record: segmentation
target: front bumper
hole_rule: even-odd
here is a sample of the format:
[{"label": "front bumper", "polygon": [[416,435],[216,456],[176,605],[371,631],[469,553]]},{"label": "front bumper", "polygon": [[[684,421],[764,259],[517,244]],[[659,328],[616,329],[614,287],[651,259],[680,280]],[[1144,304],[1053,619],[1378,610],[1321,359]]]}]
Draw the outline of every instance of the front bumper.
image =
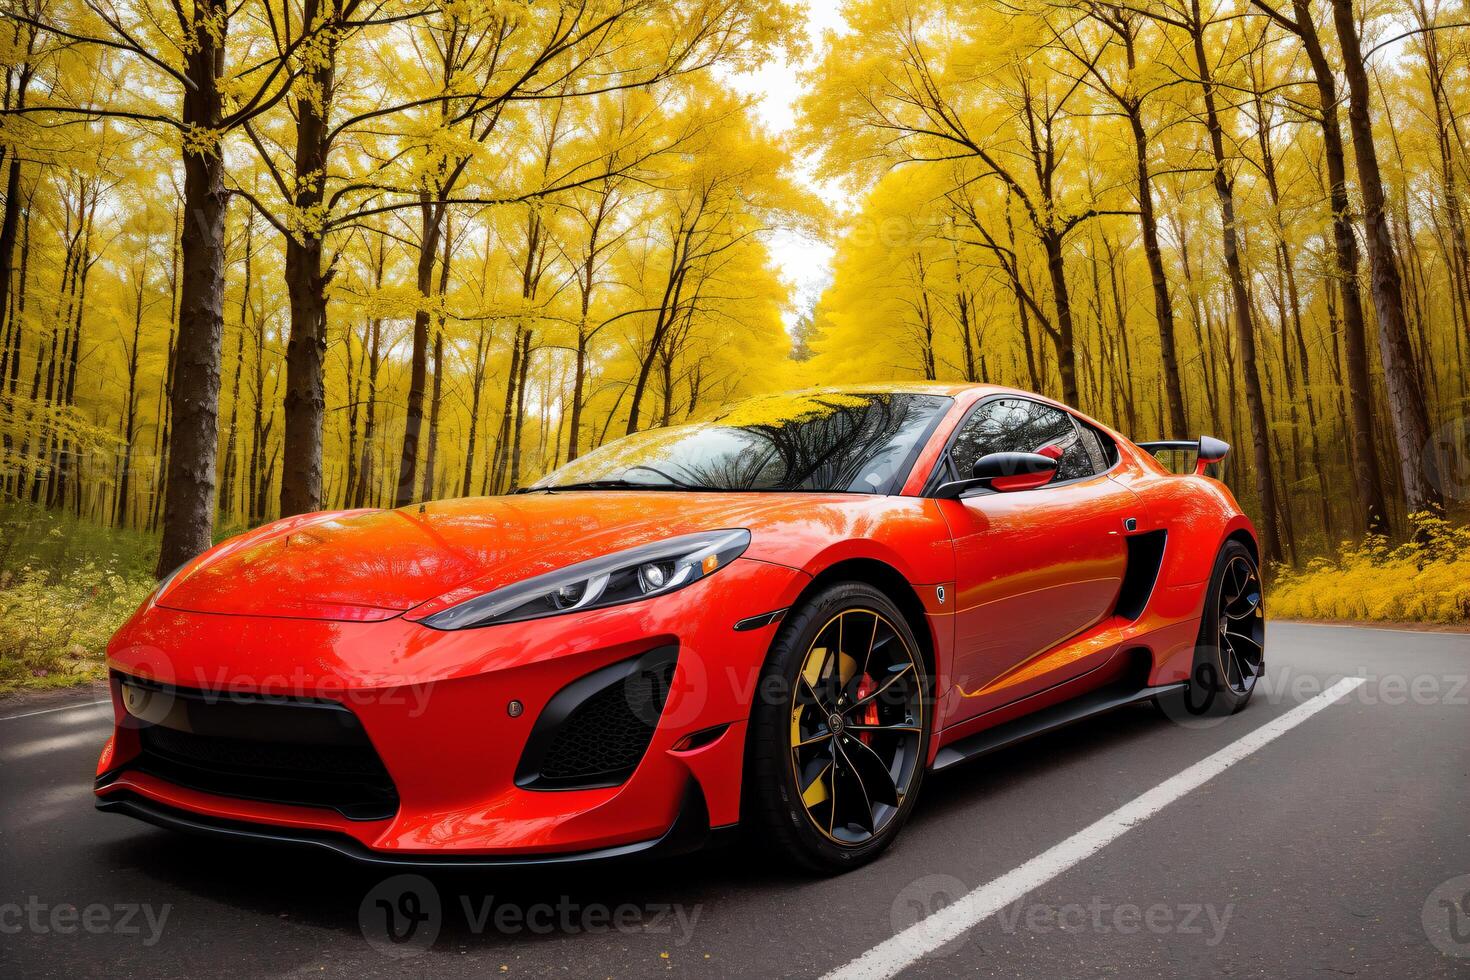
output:
[{"label": "front bumper", "polygon": [[657,838],[642,842],[583,851],[525,855],[436,852],[431,854],[383,853],[363,846],[358,840],[340,833],[283,827],[219,818],[165,805],[128,789],[99,796],[95,804],[98,811],[129,816],[161,828],[207,838],[324,850],[364,865],[397,869],[511,869],[554,866],[577,866],[615,861],[652,860],[685,854],[722,843],[733,835],[734,825],[712,829],[701,791],[693,781],[686,788],[678,814],[672,826]]},{"label": "front bumper", "polygon": [[[509,866],[668,852],[737,822],[746,721],[775,625],[736,631],[737,621],[792,603],[807,577],[783,566],[743,558],[704,582],[645,603],[476,630],[441,632],[401,619],[370,623],[217,615],[145,607],[124,626],[108,649],[113,671],[177,688],[335,701],[351,710],[390,775],[399,801],[395,812],[381,819],[352,819],[335,809],[262,800],[212,783],[208,793],[135,765],[144,748],[114,683],[115,732],[98,764],[97,806],[169,827],[226,836],[291,841],[385,864],[462,863]],[[529,788],[516,772],[536,721],[560,690],[599,670],[670,644],[679,650],[667,700],[637,767],[618,785],[567,789]]]}]

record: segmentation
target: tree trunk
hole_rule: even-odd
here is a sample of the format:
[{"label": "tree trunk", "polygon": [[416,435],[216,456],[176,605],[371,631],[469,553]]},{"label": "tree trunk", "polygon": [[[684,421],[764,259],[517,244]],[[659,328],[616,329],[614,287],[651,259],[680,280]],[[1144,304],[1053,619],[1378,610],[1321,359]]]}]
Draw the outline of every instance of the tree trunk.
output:
[{"label": "tree trunk", "polygon": [[[1038,364],[1030,326],[1030,321],[1020,278],[1020,270],[1018,266],[1012,279],[1012,289],[1017,307],[1020,327],[1031,390],[1042,393],[1044,380]],[[1011,194],[1007,188],[1006,197],[1005,218],[1009,244],[1012,254],[1016,253],[1017,243],[1011,211]]]},{"label": "tree trunk", "polygon": [[[1125,418],[1130,432],[1139,432],[1139,423],[1137,406],[1133,384],[1134,375],[1130,340],[1127,328],[1127,310],[1129,305],[1125,298],[1125,288],[1120,281],[1119,272],[1122,257],[1105,233],[1103,239],[1108,259],[1110,293],[1118,329],[1118,341],[1122,356],[1122,369],[1114,374],[1115,389],[1120,388]],[[1166,378],[1164,388],[1177,387],[1177,377]],[[1170,336],[1172,344],[1172,314],[1171,310]]]},{"label": "tree trunk", "polygon": [[442,388],[444,313],[451,267],[452,231],[448,215],[446,215],[444,225],[438,287],[439,310],[436,315],[436,327],[433,352],[433,382],[430,411],[429,439],[426,450],[421,499],[427,500],[434,499],[437,450],[439,441]]},{"label": "tree trunk", "polygon": [[508,490],[519,489],[522,452],[522,435],[525,411],[525,392],[528,378],[532,339],[532,329],[523,330],[519,369],[515,392],[514,417],[510,437],[510,468]]},{"label": "tree trunk", "polygon": [[137,281],[135,285],[134,321],[131,346],[128,352],[127,369],[127,384],[122,424],[122,455],[118,475],[117,490],[113,518],[114,526],[124,528],[128,526],[129,503],[133,452],[136,429],[137,403],[137,387],[143,320],[146,262],[140,261],[137,267]]},{"label": "tree trunk", "polygon": [[1470,247],[1462,205],[1451,133],[1459,134],[1458,123],[1451,95],[1446,89],[1443,64],[1438,39],[1430,14],[1423,1],[1412,4],[1419,26],[1425,30],[1420,37],[1432,102],[1437,147],[1440,158],[1444,208],[1448,225],[1449,248],[1445,250],[1444,260],[1451,283],[1452,307],[1461,332],[1470,334]]},{"label": "tree trunk", "polygon": [[660,371],[664,397],[660,422],[660,426],[666,428],[670,425],[672,414],[672,405],[674,381],[673,376],[673,354],[666,350],[660,357]]},{"label": "tree trunk", "polygon": [[1062,387],[1062,401],[1074,407],[1081,407],[1076,376],[1073,315],[1069,288],[1066,278],[1064,257],[1061,236],[1051,233],[1041,235],[1046,258],[1056,312],[1056,330],[1051,335],[1058,360],[1058,366]]},{"label": "tree trunk", "polygon": [[[175,382],[171,394],[172,431],[166,480],[163,532],[156,574],[161,578],[211,546],[214,521],[216,461],[225,256],[224,239],[228,194],[224,186],[222,148],[217,145],[184,149],[184,218],[180,243],[182,258],[178,345],[175,357]],[[185,72],[191,83],[184,93],[182,120],[186,129],[212,133],[220,123],[222,102],[218,84],[224,66],[227,20],[221,0],[195,0],[193,37],[197,46],[185,57]]]},{"label": "tree trunk", "polygon": [[489,468],[491,483],[490,490],[498,494],[504,486],[505,471],[509,458],[508,447],[516,400],[516,388],[520,370],[520,358],[523,328],[518,324],[512,339],[510,364],[508,368],[504,402],[493,455],[493,465]]},{"label": "tree trunk", "polygon": [[149,531],[157,531],[162,518],[168,462],[168,449],[170,441],[171,404],[177,348],[176,315],[171,318],[170,331],[166,356],[167,364],[160,386],[155,433],[156,438],[155,455],[157,462],[154,477],[153,493],[149,512],[148,527]]},{"label": "tree trunk", "polygon": [[425,193],[420,200],[421,234],[416,279],[419,301],[414,318],[409,387],[397,487],[394,498],[394,507],[403,507],[412,502],[415,493],[420,436],[422,431],[428,356],[430,312],[428,305],[432,298],[433,274],[445,206],[434,201]]},{"label": "tree trunk", "polygon": [[[1154,298],[1156,321],[1160,339],[1161,367],[1169,412],[1169,431],[1166,435],[1176,438],[1186,438],[1189,432],[1174,336],[1174,312],[1159,241],[1147,154],[1148,144],[1139,109],[1135,107],[1128,113],[1134,141],[1139,219]],[[1133,61],[1131,39],[1128,46],[1130,67]]]},{"label": "tree trunk", "polygon": [[931,292],[928,288],[925,264],[921,254],[914,258],[918,274],[917,279],[920,296],[920,301],[918,313],[920,358],[924,380],[930,381],[936,380],[937,376],[934,342],[934,318],[932,310]]},{"label": "tree trunk", "polygon": [[[283,517],[322,509],[322,461],[325,406],[326,292],[329,276],[323,272],[323,229],[309,225],[286,239],[286,274],[292,325],[286,353],[283,462],[280,495],[280,512]],[[322,208],[329,149],[328,121],[335,83],[336,30],[325,30],[308,77],[311,93],[296,99],[297,116],[293,208],[310,221]],[[315,0],[308,0],[303,10],[304,23],[313,26],[322,16],[335,17],[335,8],[323,16]]]},{"label": "tree trunk", "polygon": [[[90,271],[96,260],[91,253],[91,241],[93,222],[98,195],[94,195],[92,203],[88,210],[82,249],[83,264],[81,269],[77,300],[66,359],[63,365],[63,380],[58,390],[61,405],[70,409],[75,403],[75,384],[79,361],[79,351],[87,297],[87,289]],[[58,508],[64,507],[77,467],[75,451],[68,436],[63,434],[53,467],[56,477],[52,490],[51,506]],[[74,512],[80,517],[80,488],[77,489]]]},{"label": "tree trunk", "polygon": [[[0,320],[5,319],[10,309],[10,289],[13,261],[21,209],[21,155],[18,148],[11,154],[6,169],[5,200],[3,216],[0,220]],[[34,70],[28,61],[19,66],[14,108],[25,108],[29,85]],[[4,382],[4,371],[0,369],[0,383]],[[33,39],[36,32],[30,31]],[[18,348],[14,357],[19,357]]]},{"label": "tree trunk", "polygon": [[1346,448],[1356,491],[1357,528],[1377,535],[1391,533],[1371,415],[1371,386],[1362,298],[1358,280],[1358,247],[1351,221],[1344,148],[1337,110],[1336,78],[1321,43],[1308,0],[1293,0],[1294,21],[1275,18],[1299,37],[1311,65],[1319,101],[1324,160],[1326,164],[1337,282],[1342,301],[1341,320],[1346,369],[1345,376],[1349,444]]},{"label": "tree trunk", "polygon": [[573,386],[570,410],[567,461],[575,460],[580,454],[580,437],[585,384],[588,341],[586,333],[586,316],[585,311],[580,325],[575,353]]},{"label": "tree trunk", "polygon": [[162,519],[168,456],[171,393],[173,387],[178,335],[182,225],[185,221],[181,198],[175,211],[175,231],[171,253],[169,273],[169,332],[166,353],[166,368],[160,386],[155,417],[155,453],[156,465],[147,526],[150,531],[157,531]]},{"label": "tree trunk", "polygon": [[690,249],[690,241],[693,230],[681,228],[670,257],[670,265],[647,353],[641,360],[639,372],[635,381],[626,430],[626,434],[633,434],[639,430],[642,403],[650,374],[656,354],[663,341],[664,334],[674,320],[680,305],[683,285],[688,269],[687,265]]},{"label": "tree trunk", "polygon": [[430,407],[429,437],[426,449],[421,498],[425,500],[432,500],[436,496],[435,489],[436,458],[440,432],[440,415],[442,392],[443,346],[443,331],[441,323],[435,334],[433,353],[433,380]]},{"label": "tree trunk", "polygon": [[477,448],[477,439],[479,431],[482,394],[485,378],[489,339],[485,321],[481,320],[477,337],[476,352],[473,374],[464,466],[461,484],[461,496],[467,497],[472,495],[473,477]]},{"label": "tree trunk", "polygon": [[[68,218],[68,233],[56,305],[53,313],[49,341],[38,344],[30,398],[35,403],[40,392],[44,391],[43,404],[55,403],[59,360],[63,357],[75,298],[76,281],[80,264],[79,249],[80,230],[74,235],[70,235]],[[42,502],[42,488],[48,476],[43,462],[50,455],[51,421],[33,407],[32,416],[38,423],[34,432],[35,455],[30,453],[31,439],[29,433],[21,454],[23,460],[30,459],[30,498],[33,503]],[[43,390],[40,385],[43,362],[45,382]]]},{"label": "tree trunk", "polygon": [[[8,396],[13,400],[18,389],[23,341],[23,334],[28,281],[30,246],[30,195],[27,196],[26,212],[21,224],[20,268],[17,287],[9,307],[11,315],[11,329],[8,340],[10,358],[8,368],[0,371],[0,396]],[[4,438],[3,447],[7,455],[12,446],[11,436],[7,431]],[[7,476],[3,485],[8,488],[15,486],[15,479]]]},{"label": "tree trunk", "polygon": [[1204,45],[1204,26],[1198,0],[1191,0],[1193,46],[1206,112],[1206,123],[1214,161],[1213,183],[1221,213],[1223,253],[1230,282],[1234,319],[1253,445],[1253,457],[1262,528],[1264,560],[1279,563],[1284,557],[1279,526],[1279,507],[1269,445],[1269,427],[1258,367],[1254,324],[1240,256],[1232,182],[1227,175],[1222,126],[1217,113],[1209,62]]},{"label": "tree trunk", "polygon": [[354,493],[358,471],[358,423],[362,384],[362,365],[354,351],[352,331],[350,327],[343,331],[344,356],[346,373],[346,440],[343,484],[341,498],[343,508],[348,507]]},{"label": "tree trunk", "polygon": [[[378,378],[382,360],[381,347],[382,320],[376,317],[372,322],[370,332],[370,344],[367,354],[367,399],[362,444],[362,456],[351,506],[357,508],[376,504],[376,478],[375,468],[377,429],[377,398]],[[368,496],[371,487],[373,497]]]},{"label": "tree trunk", "polygon": [[253,526],[263,521],[263,505],[261,484],[267,423],[265,417],[265,354],[266,328],[263,318],[255,323],[253,342],[254,352],[253,376],[254,380],[254,393],[251,422],[251,443],[242,488],[245,498],[245,508],[248,523]]},{"label": "tree trunk", "polygon": [[1365,236],[1371,272],[1370,287],[1378,320],[1380,350],[1394,431],[1398,445],[1399,471],[1407,512],[1442,511],[1442,497],[1426,473],[1424,455],[1429,449],[1429,418],[1405,317],[1401,281],[1395,258],[1387,218],[1383,185],[1372,134],[1369,86],[1351,0],[1332,0],[1334,21],[1341,46],[1349,92],[1349,123],[1363,206]]},{"label": "tree trunk", "polygon": [[234,513],[234,487],[237,474],[237,428],[241,377],[244,367],[244,340],[251,310],[250,299],[252,284],[253,240],[253,214],[247,209],[245,215],[246,224],[243,269],[243,281],[238,334],[234,354],[234,368],[229,412],[225,429],[226,437],[222,475],[220,480],[218,506],[221,514],[227,518]]},{"label": "tree trunk", "polygon": [[284,403],[284,464],[281,475],[280,512],[283,517],[322,509],[322,460],[325,395],[324,372],[326,345],[326,314],[320,277],[322,250],[320,239],[306,238],[304,243],[291,236],[286,245],[286,274],[291,316],[291,327],[286,352],[286,373]]}]

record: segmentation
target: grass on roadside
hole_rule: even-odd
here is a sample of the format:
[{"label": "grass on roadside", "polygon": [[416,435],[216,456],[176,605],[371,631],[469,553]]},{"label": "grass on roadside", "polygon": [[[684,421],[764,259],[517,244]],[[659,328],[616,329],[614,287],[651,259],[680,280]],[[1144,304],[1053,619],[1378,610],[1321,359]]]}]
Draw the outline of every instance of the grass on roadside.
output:
[{"label": "grass on roadside", "polygon": [[1470,527],[1457,526],[1439,518],[1415,515],[1415,542],[1394,545],[1381,538],[1371,538],[1359,545],[1345,545],[1334,557],[1311,560],[1305,568],[1279,570],[1268,590],[1267,607],[1272,617],[1331,620],[1455,624],[1470,624]]},{"label": "grass on roadside", "polygon": [[0,695],[24,688],[66,687],[102,676],[106,640],[153,589],[152,567],[157,555],[157,540],[150,534],[105,528],[39,507],[8,505],[0,508]]}]

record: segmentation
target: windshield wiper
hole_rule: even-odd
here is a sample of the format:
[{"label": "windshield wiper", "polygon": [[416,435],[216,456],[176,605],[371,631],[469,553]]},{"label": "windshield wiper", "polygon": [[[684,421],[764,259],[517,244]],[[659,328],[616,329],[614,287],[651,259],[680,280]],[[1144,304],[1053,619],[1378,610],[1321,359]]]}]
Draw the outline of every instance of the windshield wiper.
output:
[{"label": "windshield wiper", "polygon": [[704,492],[712,489],[677,482],[661,483],[640,482],[621,479],[606,479],[576,482],[538,487],[521,488],[517,493],[538,491],[551,492],[557,491],[604,490],[667,490],[687,492]]}]

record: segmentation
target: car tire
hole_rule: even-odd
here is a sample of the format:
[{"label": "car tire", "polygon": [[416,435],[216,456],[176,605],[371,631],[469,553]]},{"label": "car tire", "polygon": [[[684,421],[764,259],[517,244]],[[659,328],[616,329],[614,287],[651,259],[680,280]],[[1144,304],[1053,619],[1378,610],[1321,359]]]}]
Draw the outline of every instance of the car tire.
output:
[{"label": "car tire", "polygon": [[1196,717],[1224,717],[1245,709],[1264,670],[1264,611],[1259,569],[1252,551],[1239,539],[1231,539],[1221,548],[1210,577],[1188,686],[1165,708]]},{"label": "car tire", "polygon": [[[862,582],[840,582],[822,588],[786,615],[767,655],[753,705],[743,795],[743,824],[756,847],[773,850],[792,867],[819,874],[840,874],[873,860],[892,843],[914,807],[927,763],[933,712],[929,678],[920,647],[902,611],[880,590]],[[893,792],[881,785],[885,772]],[[860,807],[867,805],[867,827]]]}]

